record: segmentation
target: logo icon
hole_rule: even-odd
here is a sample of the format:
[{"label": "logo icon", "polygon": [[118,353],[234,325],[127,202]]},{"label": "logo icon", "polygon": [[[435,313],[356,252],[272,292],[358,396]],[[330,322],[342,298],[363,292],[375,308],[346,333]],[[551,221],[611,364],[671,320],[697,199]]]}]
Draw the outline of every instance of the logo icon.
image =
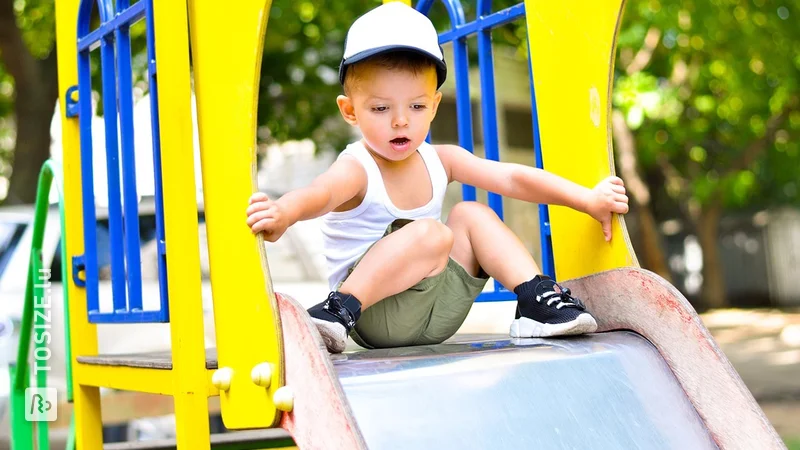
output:
[{"label": "logo icon", "polygon": [[27,388],[25,392],[25,406],[26,404],[25,419],[28,421],[36,421],[34,422],[44,421],[51,422],[57,420],[57,392],[55,388]]}]

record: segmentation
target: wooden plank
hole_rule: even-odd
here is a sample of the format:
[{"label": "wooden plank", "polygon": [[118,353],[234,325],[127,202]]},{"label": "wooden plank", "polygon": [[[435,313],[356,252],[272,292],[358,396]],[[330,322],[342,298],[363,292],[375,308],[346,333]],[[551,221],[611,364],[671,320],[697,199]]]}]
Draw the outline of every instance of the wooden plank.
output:
[{"label": "wooden plank", "polygon": [[299,448],[335,450],[354,450],[367,448],[333,366],[332,362],[316,327],[311,321],[305,309],[289,296],[278,293],[277,297],[280,314],[285,354],[285,374],[286,384],[294,394],[294,410],[283,414],[281,426],[290,432]]},{"label": "wooden plank", "polygon": [[176,375],[173,371],[138,367],[103,365],[89,365],[78,363],[73,366],[74,376],[80,386],[89,387],[108,388],[128,391],[167,395],[174,395]]},{"label": "wooden plank", "polygon": [[[250,444],[248,445],[236,445],[235,449],[286,448],[294,448],[294,444],[290,435],[286,430],[279,428],[255,430],[216,434],[211,435],[210,440],[212,448],[232,447],[236,444]],[[175,439],[104,444],[104,450],[170,450],[178,448]]]},{"label": "wooden plank", "polygon": [[631,330],[648,339],[659,351],[671,369],[720,448],[725,449],[785,449],[783,442],[731,364],[702,322],[691,305],[679,291],[662,278],[646,270],[634,268],[622,268],[563,282],[564,286],[569,287],[575,295],[584,300],[588,308],[597,319],[600,332],[615,330]]},{"label": "wooden plank", "polygon": [[[77,361],[84,364],[93,365],[118,366],[145,368],[168,370],[172,370],[172,359],[170,351],[158,351],[154,352],[132,353],[108,355],[86,356],[78,356]],[[217,369],[217,353],[215,348],[206,349],[206,368],[212,370]]]}]

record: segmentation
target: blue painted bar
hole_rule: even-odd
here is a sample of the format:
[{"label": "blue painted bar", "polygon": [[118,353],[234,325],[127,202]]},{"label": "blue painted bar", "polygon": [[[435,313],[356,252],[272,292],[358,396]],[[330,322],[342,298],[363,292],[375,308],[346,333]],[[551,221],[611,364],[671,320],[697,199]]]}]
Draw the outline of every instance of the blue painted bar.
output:
[{"label": "blue painted bar", "polygon": [[152,0],[139,0],[146,5],[146,25],[150,96],[151,107],[152,145],[154,167],[156,220],[156,238],[158,242],[158,265],[160,300],[159,321],[166,322],[170,321],[169,308],[168,281],[167,277],[165,231],[164,218],[160,136],[158,97],[158,86],[156,74],[154,19]]},{"label": "blue painted bar", "polygon": [[[497,120],[496,96],[493,61],[492,41],[490,28],[478,31],[478,47],[479,69],[481,90],[482,116],[485,153],[485,158],[499,162],[499,150]],[[495,193],[488,193],[489,206],[497,213],[501,220],[503,219],[502,197]],[[479,14],[482,5],[488,9],[491,4],[491,0],[479,0]]]},{"label": "blue painted bar", "polygon": [[477,33],[480,29],[494,28],[512,22],[517,19],[525,16],[524,4],[521,3],[502,10],[485,17],[480,17],[474,21],[459,27],[455,27],[448,31],[440,34],[440,43],[448,42]]},{"label": "blue painted bar", "polygon": [[475,302],[484,302],[507,301],[513,301],[517,300],[517,296],[514,292],[503,289],[496,289],[495,291],[483,292],[476,298]]},{"label": "blue painted bar", "polygon": [[[78,15],[78,30],[77,37],[79,39],[88,34],[91,23],[91,17],[93,8],[97,3],[99,16],[101,23],[107,22],[114,17],[113,6],[110,0],[80,0]],[[79,52],[84,49],[79,48]]]},{"label": "blue painted bar", "polygon": [[[542,273],[555,279],[555,273],[550,226],[548,205],[544,204],[539,204],[540,230],[540,236],[542,259]],[[544,169],[543,162],[540,133],[538,123],[538,114],[534,83],[534,76],[531,64],[529,64],[529,77],[532,111],[532,122],[534,149],[536,168]],[[530,41],[528,41],[528,53],[531,54],[531,50]]]},{"label": "blue painted bar", "polygon": [[142,310],[142,291],[140,233],[138,203],[134,138],[132,69],[131,64],[131,49],[129,25],[123,24],[116,31],[115,35],[117,46],[118,84],[119,101],[120,139],[122,154],[122,175],[124,202],[124,251],[127,270],[128,310],[133,311]]},{"label": "blue painted bar", "polygon": [[[99,308],[96,224],[93,178],[93,146],[91,128],[92,123],[91,80],[90,56],[88,51],[79,52],[78,64],[79,92],[78,104],[79,108],[80,147],[82,188],[84,247],[83,262],[85,266],[85,281],[81,282],[77,277],[78,273],[73,273],[74,283],[79,286],[82,282],[86,288],[87,306],[90,310]],[[79,16],[79,28],[84,24],[88,29],[89,14]]]},{"label": "blue painted bar", "polygon": [[[483,137],[486,159],[500,161],[499,150],[497,120],[496,93],[494,74],[491,28],[478,31],[478,52],[481,93]],[[488,203],[502,221],[504,217],[502,196],[493,192],[488,192]],[[478,0],[478,16],[486,16],[491,14],[491,0]],[[495,279],[494,283],[496,291],[504,287]]]},{"label": "blue painted bar", "polygon": [[[81,164],[83,216],[84,226],[84,249],[83,262],[85,266],[84,274],[88,309],[95,309],[99,307],[97,247],[97,223],[95,209],[93,167],[93,146],[91,129],[93,113],[91,100],[92,96],[90,55],[88,51],[79,51],[78,60],[78,72],[79,80],[78,93],[79,125],[81,136]],[[79,5],[77,25],[77,34],[78,38],[89,33],[93,8],[96,3],[101,21],[106,21],[113,17],[113,9],[109,0],[81,0]],[[77,285],[81,284],[78,280],[74,280]]]},{"label": "blue painted bar", "polygon": [[113,37],[105,37],[101,44],[101,68],[102,72],[105,133],[105,141],[108,193],[108,214],[111,268],[112,293],[114,309],[122,311],[127,310],[126,304],[123,230],[121,198],[119,149],[117,127],[116,62]]},{"label": "blue painted bar", "polygon": [[161,311],[135,311],[120,313],[102,313],[95,310],[88,313],[88,322],[98,324],[102,323],[113,324],[138,323],[144,323],[163,322]]},{"label": "blue painted bar", "polygon": [[[460,0],[442,0],[442,3],[445,7],[451,23],[451,28],[456,28],[465,24],[466,22],[462,6]],[[423,14],[428,15],[429,12],[435,0],[420,0],[417,5],[416,9]]]},{"label": "blue painted bar", "polygon": [[[86,253],[82,258],[86,267],[87,309],[90,323],[118,323],[163,322],[170,320],[166,298],[165,254],[160,252],[159,267],[162,301],[160,311],[142,311],[140,240],[134,140],[131,57],[129,25],[147,16],[148,51],[153,109],[155,166],[157,170],[157,232],[160,248],[164,249],[163,208],[161,197],[160,156],[157,126],[157,101],[153,39],[152,1],[141,1],[129,7],[129,0],[121,0],[116,3],[116,15],[112,3],[107,0],[98,1],[102,25],[90,32],[90,19],[94,1],[82,0],[79,6],[78,29],[79,66],[78,106],[81,132],[81,175],[83,180],[84,230]],[[99,313],[97,241],[92,159],[90,51],[100,46],[102,76],[108,181],[113,308],[113,313]],[[122,152],[122,179],[120,184],[120,144]],[[117,119],[121,136],[117,135]],[[125,199],[121,203],[121,192]],[[126,299],[126,279],[128,294]]]},{"label": "blue painted bar", "polygon": [[[476,20],[466,23],[460,0],[442,0],[450,18],[451,30],[439,34],[439,44],[453,42],[454,65],[456,88],[456,103],[459,138],[459,145],[474,153],[468,74],[469,69],[466,38],[473,34],[478,34],[478,54],[481,89],[481,104],[485,153],[487,159],[499,161],[499,148],[497,122],[496,97],[491,39],[491,30],[525,16],[525,8],[523,2],[492,14],[492,0],[478,0]],[[495,280],[494,291],[481,293],[476,300],[477,302],[515,300],[517,296]],[[548,274],[553,273],[552,254],[549,237],[542,234],[542,251],[544,256],[543,271]],[[489,191],[488,196],[489,206],[503,219],[502,196]],[[536,114],[534,93],[532,89],[534,138],[535,144],[539,145],[538,120]],[[477,199],[474,186],[463,185],[463,200],[468,201]],[[421,0],[417,5],[417,9],[424,14],[429,12],[434,0]],[[535,150],[537,161],[537,167],[541,167],[541,151],[537,146]],[[540,216],[547,219],[547,207],[540,205]],[[550,229],[542,225],[543,232]]]},{"label": "blue painted bar", "polygon": [[[469,90],[469,73],[468,54],[466,42],[466,36],[453,41],[454,68],[456,91],[456,106],[459,141],[459,145],[463,148],[474,153],[474,139],[473,135],[471,105]],[[456,28],[466,23],[463,8],[458,0],[443,0],[451,22],[451,27]],[[462,196],[465,201],[473,201],[477,199],[475,187],[465,184],[462,188]],[[424,14],[428,14],[434,0],[422,0],[417,4],[417,9]],[[440,34],[440,44],[445,43],[442,39]]]},{"label": "blue painted bar", "polygon": [[101,19],[102,24],[96,29],[88,33],[88,25],[85,33],[78,33],[78,51],[90,50],[96,47],[96,45],[102,38],[111,36],[119,26],[126,24],[131,24],[144,17],[145,5],[145,1],[140,1],[117,15],[109,14],[110,19]]}]

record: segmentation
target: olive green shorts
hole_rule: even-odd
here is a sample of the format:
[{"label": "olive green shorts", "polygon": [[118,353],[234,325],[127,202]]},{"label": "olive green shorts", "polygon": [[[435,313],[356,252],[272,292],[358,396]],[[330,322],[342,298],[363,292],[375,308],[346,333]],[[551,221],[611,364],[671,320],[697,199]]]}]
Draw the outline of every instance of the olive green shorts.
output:
[{"label": "olive green shorts", "polygon": [[[473,277],[458,263],[450,257],[445,269],[437,275],[422,280],[404,292],[385,298],[364,311],[350,335],[356,343],[366,348],[386,348],[417,345],[438,344],[455,334],[464,321],[476,297],[480,294],[488,280],[488,275],[481,270],[478,277]],[[386,230],[385,236],[412,221],[403,219],[394,221]],[[352,271],[360,263],[360,258],[349,271]]]}]

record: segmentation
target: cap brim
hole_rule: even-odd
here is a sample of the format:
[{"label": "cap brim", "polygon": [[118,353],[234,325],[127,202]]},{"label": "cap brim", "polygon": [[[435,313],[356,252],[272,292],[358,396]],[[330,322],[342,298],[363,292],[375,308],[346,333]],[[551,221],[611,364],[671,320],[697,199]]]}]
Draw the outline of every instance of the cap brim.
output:
[{"label": "cap brim", "polygon": [[340,82],[343,86],[345,80],[346,70],[348,66],[380,54],[396,51],[406,51],[418,54],[430,58],[435,64],[437,72],[437,89],[443,84],[446,78],[447,70],[446,63],[435,55],[416,47],[396,45],[390,45],[371,49],[358,53],[342,61],[339,68],[339,76]]}]

